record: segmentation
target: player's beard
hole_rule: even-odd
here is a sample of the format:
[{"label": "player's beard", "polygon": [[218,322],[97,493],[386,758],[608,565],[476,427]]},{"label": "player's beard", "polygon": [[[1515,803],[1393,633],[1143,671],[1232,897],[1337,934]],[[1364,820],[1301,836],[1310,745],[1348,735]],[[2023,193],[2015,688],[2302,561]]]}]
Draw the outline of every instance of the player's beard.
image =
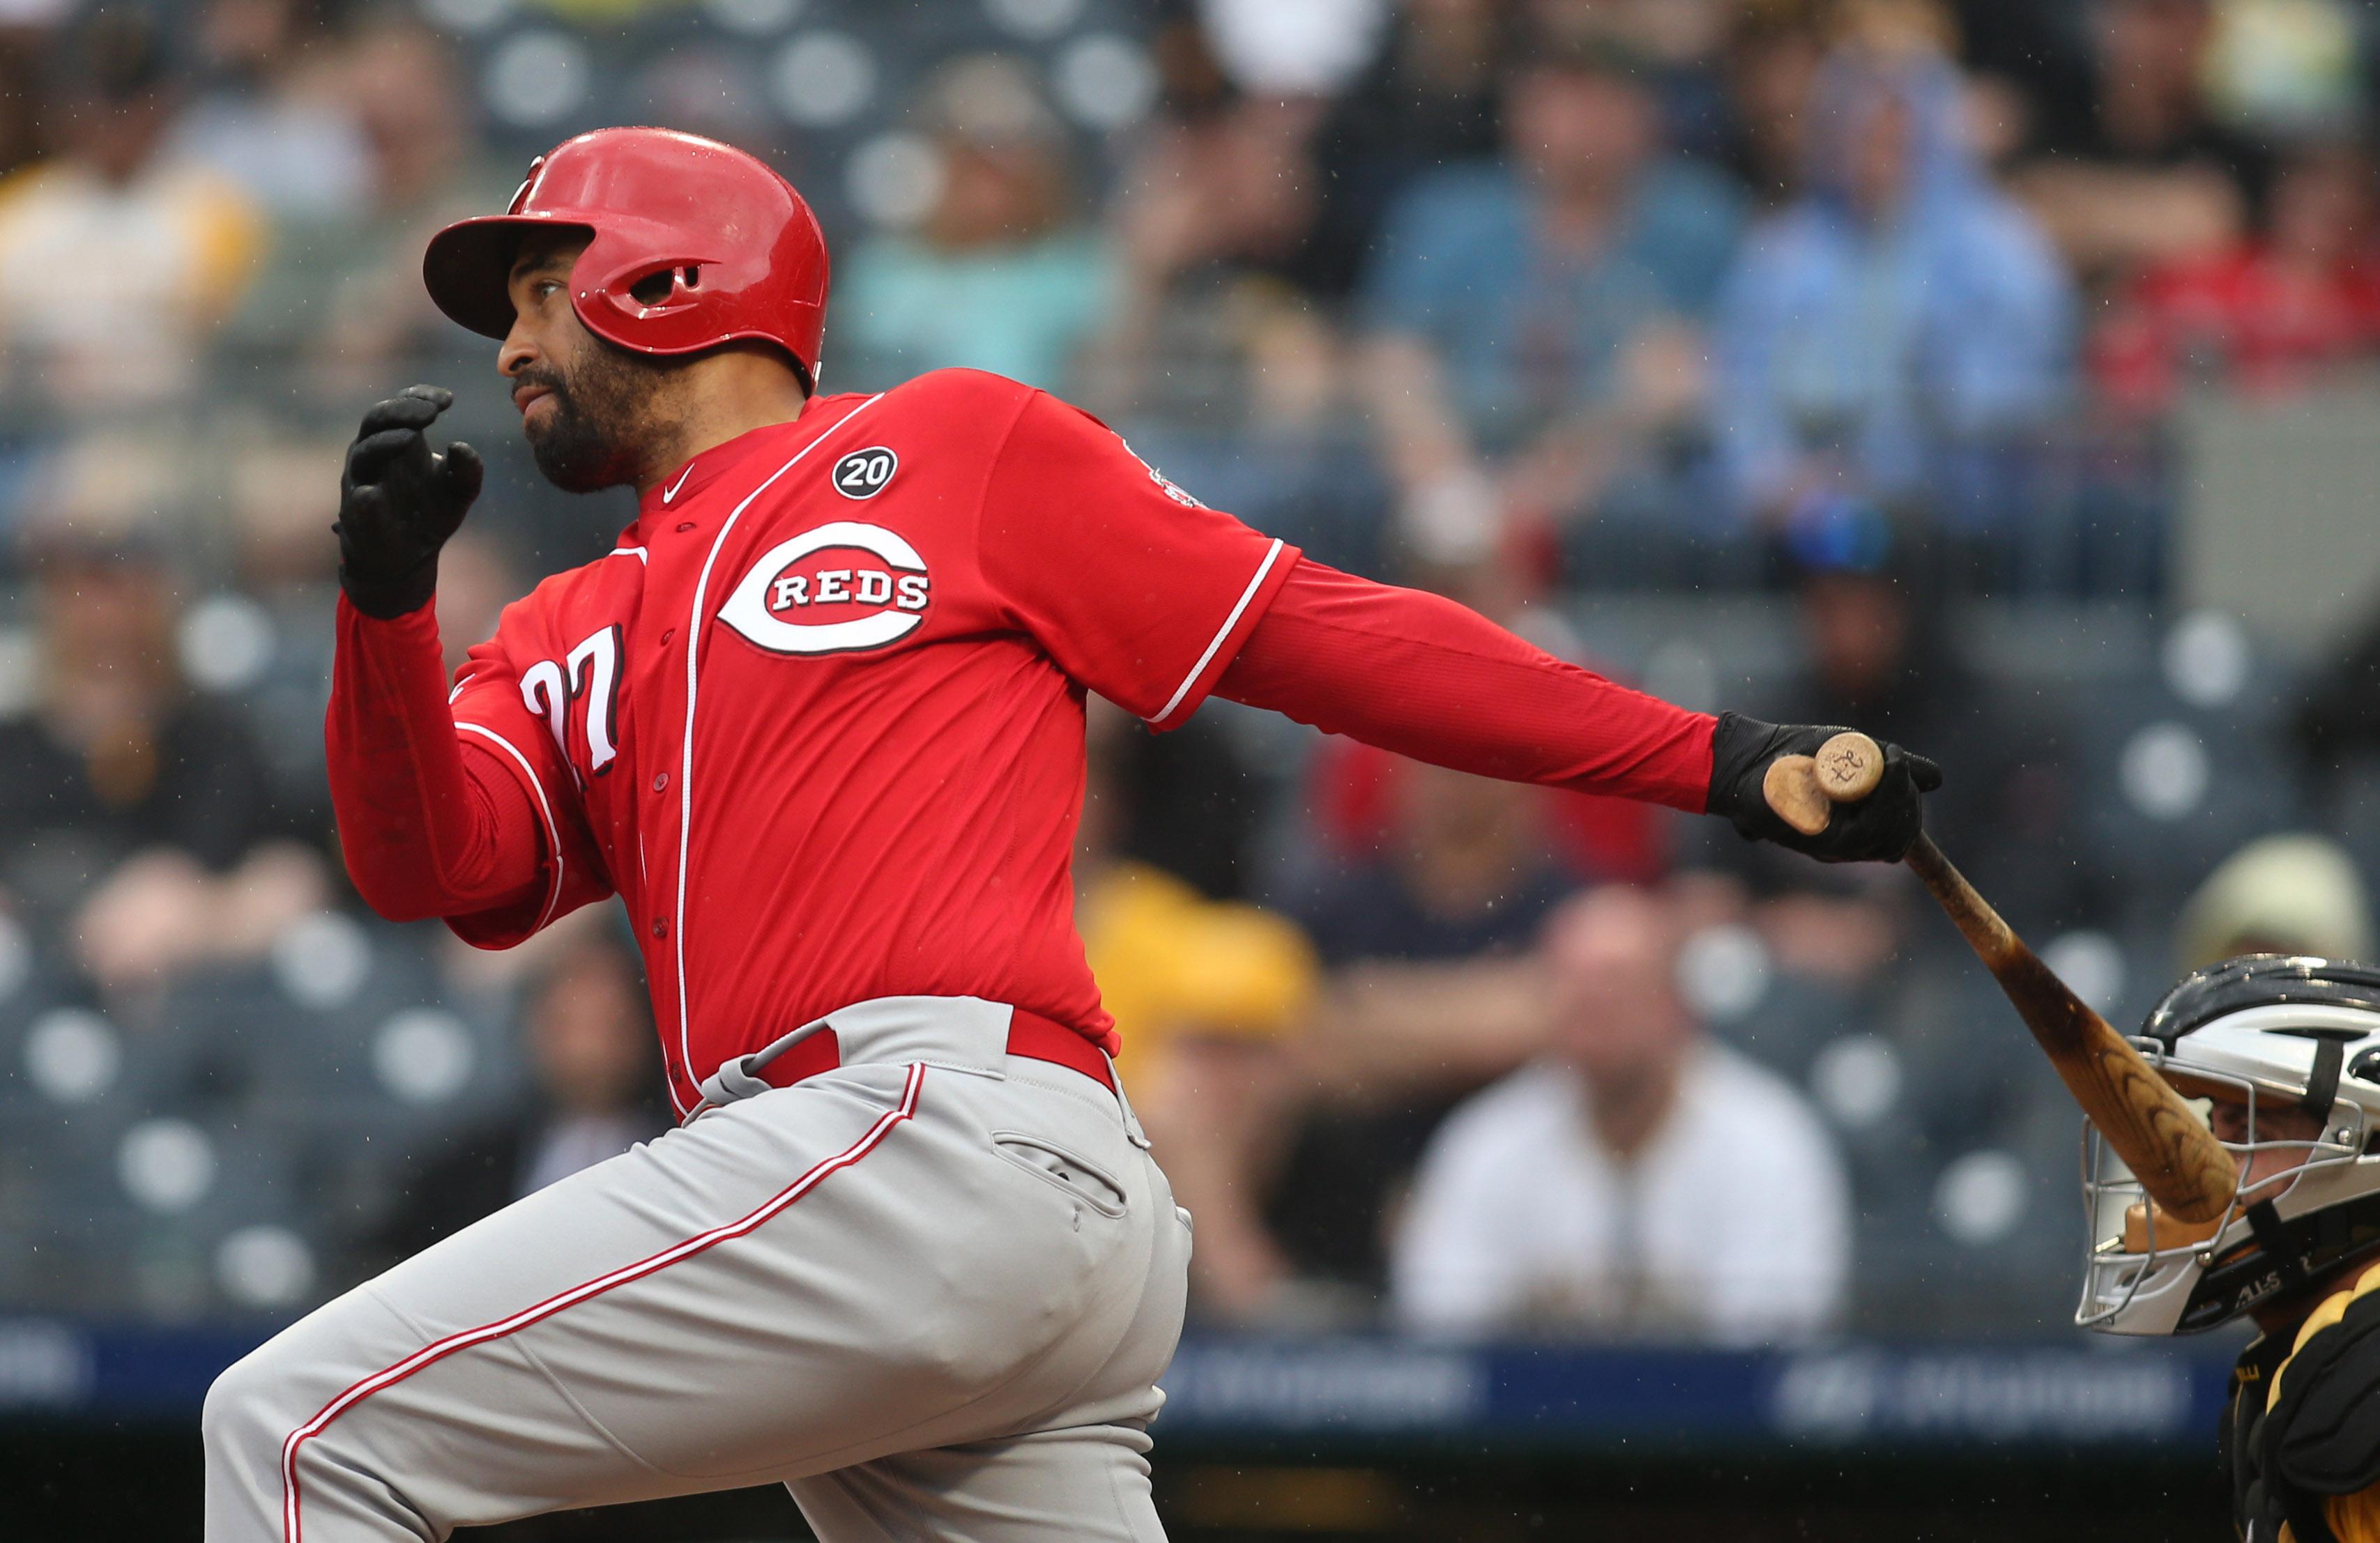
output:
[{"label": "player's beard", "polygon": [[656,440],[669,436],[672,426],[657,420],[656,405],[669,397],[666,387],[679,361],[642,356],[595,337],[588,349],[567,371],[539,366],[523,370],[515,381],[549,389],[554,403],[541,428],[524,430],[540,474],[565,492],[589,493],[636,482]]}]

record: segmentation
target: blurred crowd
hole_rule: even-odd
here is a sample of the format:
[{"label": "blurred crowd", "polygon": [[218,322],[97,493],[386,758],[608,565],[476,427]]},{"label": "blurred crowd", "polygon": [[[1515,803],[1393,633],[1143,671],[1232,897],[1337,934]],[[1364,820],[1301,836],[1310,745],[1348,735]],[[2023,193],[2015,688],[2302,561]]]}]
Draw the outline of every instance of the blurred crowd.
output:
[{"label": "blurred crowd", "polygon": [[[2370,955],[2365,875],[2380,851],[2380,628],[2327,661],[2278,658],[2232,618],[2177,607],[2169,579],[2177,413],[2201,397],[2279,402],[2356,380],[2380,359],[2373,21],[2342,0],[0,0],[0,1308],[186,1317],[293,1311],[514,1198],[663,1128],[635,950],[601,912],[504,956],[370,917],[340,872],[321,765],[339,454],[362,405],[419,379],[450,385],[492,479],[442,570],[439,621],[455,657],[535,576],[603,550],[626,505],[564,497],[537,481],[492,379],[492,350],[436,315],[417,276],[432,229],[502,206],[533,153],[586,127],[663,121],[769,155],[818,205],[837,255],[823,388],[873,388],[944,365],[996,369],[1082,401],[1198,496],[1343,567],[1451,594],[1558,651],[1694,705],[1869,728],[1946,765],[1928,821],[1971,877],[2111,1018],[2135,1017],[2176,970],[2252,946]],[[1210,1323],[1787,1344],[1830,1332],[2040,1332],[2060,1321],[2075,1272],[2074,1117],[2005,1007],[1904,874],[1828,872],[1642,807],[1460,778],[1220,704],[1169,737],[1098,709],[1077,886],[1086,946],[1127,1043],[1123,1069],[1198,1230],[1194,1310]]]}]

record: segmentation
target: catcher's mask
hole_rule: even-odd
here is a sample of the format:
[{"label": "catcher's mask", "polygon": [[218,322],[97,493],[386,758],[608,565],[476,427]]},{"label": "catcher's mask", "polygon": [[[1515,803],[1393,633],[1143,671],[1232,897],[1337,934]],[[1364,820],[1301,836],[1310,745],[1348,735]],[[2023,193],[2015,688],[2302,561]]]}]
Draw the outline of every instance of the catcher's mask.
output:
[{"label": "catcher's mask", "polygon": [[2120,1334],[2163,1334],[2207,1330],[2331,1274],[2380,1242],[2380,969],[2310,957],[2257,954],[2229,960],[2187,976],[2153,1009],[2133,1043],[2186,1097],[2199,1102],[2240,1166],[2242,1187],[2224,1215],[2192,1226],[2163,1214],[2087,1121],[2083,1132],[2082,1190],[2090,1234],[2078,1324]]}]

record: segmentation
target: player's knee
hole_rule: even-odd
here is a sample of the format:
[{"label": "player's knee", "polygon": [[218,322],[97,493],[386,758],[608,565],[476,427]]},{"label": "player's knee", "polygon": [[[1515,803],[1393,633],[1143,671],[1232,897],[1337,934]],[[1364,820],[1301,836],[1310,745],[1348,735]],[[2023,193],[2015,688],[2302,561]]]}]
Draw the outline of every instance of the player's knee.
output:
[{"label": "player's knee", "polygon": [[256,1349],[216,1377],[206,1394],[201,1416],[202,1441],[209,1462],[277,1461],[278,1449],[293,1422],[284,1405],[290,1380],[281,1364],[277,1340]]}]

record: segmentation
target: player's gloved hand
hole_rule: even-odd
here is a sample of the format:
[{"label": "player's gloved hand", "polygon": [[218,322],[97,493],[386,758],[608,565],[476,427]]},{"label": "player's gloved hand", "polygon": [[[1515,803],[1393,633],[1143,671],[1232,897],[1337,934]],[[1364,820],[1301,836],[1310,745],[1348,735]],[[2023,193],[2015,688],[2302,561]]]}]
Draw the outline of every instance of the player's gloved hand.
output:
[{"label": "player's gloved hand", "polygon": [[419,609],[434,593],[438,551],[458,527],[483,484],[483,465],[476,451],[457,440],[442,452],[431,451],[424,432],[453,402],[451,391],[419,384],[369,410],[348,452],[342,479],[339,518],[334,528],[341,546],[340,581],[352,604],[367,615],[388,620]]},{"label": "player's gloved hand", "polygon": [[1876,790],[1865,800],[1836,806],[1827,829],[1815,836],[1804,836],[1776,815],[1764,796],[1763,783],[1768,765],[1781,755],[1815,753],[1840,728],[1805,725],[1773,725],[1730,712],[1718,716],[1713,741],[1713,765],[1706,810],[1729,819],[1745,838],[1770,841],[1825,862],[1900,861],[1922,829],[1922,795],[1941,786],[1942,774],[1933,761],[1885,743],[1885,769]]}]

